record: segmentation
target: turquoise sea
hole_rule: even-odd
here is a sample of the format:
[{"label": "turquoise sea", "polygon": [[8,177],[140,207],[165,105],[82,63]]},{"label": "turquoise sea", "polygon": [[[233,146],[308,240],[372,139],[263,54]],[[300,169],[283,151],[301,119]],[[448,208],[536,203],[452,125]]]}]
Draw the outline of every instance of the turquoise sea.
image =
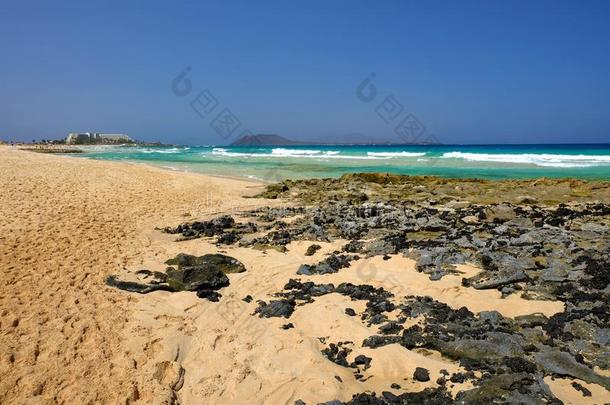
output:
[{"label": "turquoise sea", "polygon": [[270,181],[278,181],[286,178],[337,177],[344,173],[359,172],[384,172],[414,175],[434,175],[457,178],[507,179],[511,178],[566,177],[610,180],[610,144],[554,145],[420,145],[415,146],[385,145],[319,145],[272,147],[184,146],[145,147],[141,146],[85,146],[86,154],[77,155],[95,159],[117,160],[148,163],[175,170],[198,172],[225,176],[240,177]]}]

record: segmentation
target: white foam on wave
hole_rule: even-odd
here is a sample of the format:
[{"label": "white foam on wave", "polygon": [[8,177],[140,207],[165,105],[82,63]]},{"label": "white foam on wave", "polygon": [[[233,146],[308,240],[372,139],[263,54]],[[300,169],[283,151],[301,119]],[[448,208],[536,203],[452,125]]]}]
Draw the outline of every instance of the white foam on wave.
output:
[{"label": "white foam on wave", "polygon": [[150,154],[154,153],[167,154],[172,154],[179,153],[183,150],[178,148],[174,147],[170,149],[157,149],[147,148],[139,150],[140,153]]},{"label": "white foam on wave", "polygon": [[538,166],[549,167],[568,168],[601,166],[610,165],[610,156],[602,155],[581,155],[551,154],[501,154],[473,153],[459,152],[455,151],[453,152],[447,152],[442,155],[442,158],[453,158],[462,159],[470,161],[508,163],[532,164]]},{"label": "white foam on wave", "polygon": [[[341,151],[332,151],[312,150],[300,149],[272,148],[271,153],[233,152],[225,148],[212,148],[212,154],[215,155],[227,157],[237,157],[248,158],[253,157],[274,158],[303,158],[326,159],[363,159],[367,160],[372,159],[388,159],[389,157],[366,156],[358,155],[341,155]],[[205,156],[208,153],[204,153]]]},{"label": "white foam on wave", "polygon": [[[212,149],[212,154],[215,155],[231,157],[247,157],[257,155],[256,153],[246,153],[234,152],[230,152],[225,148],[218,148],[216,147]],[[204,152],[203,155],[207,155],[207,152]]]},{"label": "white foam on wave", "polygon": [[274,148],[272,149],[272,153],[273,155],[284,156],[293,156],[298,155],[296,156],[305,155],[313,155],[320,154],[323,152],[319,150],[294,149],[278,148]]},{"label": "white foam on wave", "polygon": [[368,157],[369,156],[380,157],[421,157],[426,155],[426,152],[412,152],[403,151],[399,152],[367,152]]}]

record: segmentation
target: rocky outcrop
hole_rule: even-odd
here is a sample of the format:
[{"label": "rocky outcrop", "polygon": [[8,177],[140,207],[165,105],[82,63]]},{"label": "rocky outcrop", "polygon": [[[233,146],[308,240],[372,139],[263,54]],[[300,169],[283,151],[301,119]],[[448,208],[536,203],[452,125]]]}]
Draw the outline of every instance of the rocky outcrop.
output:
[{"label": "rocky outcrop", "polygon": [[165,273],[146,270],[140,270],[135,273],[137,281],[121,281],[115,276],[109,276],[106,280],[107,285],[131,292],[146,293],[161,290],[174,292],[181,291],[195,291],[198,297],[208,299],[212,301],[218,301],[220,297],[218,290],[229,285],[229,279],[225,274],[245,272],[245,266],[235,258],[220,254],[207,254],[199,257],[181,253],[165,262],[171,266],[166,269]]},{"label": "rocky outcrop", "polygon": [[[286,198],[298,206],[288,209],[262,208],[231,217],[188,223],[166,230],[183,238],[207,238],[219,244],[237,244],[241,247],[289,252],[295,241],[321,241],[346,240],[340,250],[328,253],[311,264],[302,264],[296,271],[303,279],[292,279],[266,301],[259,301],[252,315],[264,318],[291,318],[295,311],[307,311],[307,305],[326,294],[340,294],[365,303],[365,307],[354,305],[344,309],[351,322],[358,321],[375,331],[361,342],[323,343],[322,355],[334,363],[353,370],[355,379],[363,379],[372,359],[357,353],[358,346],[373,349],[396,343],[409,350],[433,350],[461,364],[462,372],[444,373],[439,377],[422,368],[403,378],[421,382],[435,381],[437,387],[413,393],[364,393],[355,395],[349,404],[474,403],[559,403],[544,382],[546,376],[575,378],[609,388],[608,378],[596,369],[610,370],[610,315],[607,304],[610,300],[610,204],[610,185],[603,183],[587,183],[570,180],[548,180],[497,182],[414,177],[379,174],[354,174],[335,179],[288,181],[268,186],[262,197]],[[434,281],[457,272],[457,264],[472,263],[482,270],[476,275],[463,278],[463,287],[474,290],[497,289],[504,298],[514,294],[522,298],[562,301],[566,310],[549,317],[537,313],[509,319],[494,311],[472,312],[466,307],[454,308],[425,296],[397,296],[386,290],[369,285],[315,283],[307,279],[331,278],[330,274],[353,271],[352,265],[363,257],[389,257],[400,254],[416,261],[416,269]],[[207,279],[169,272],[165,275],[184,288],[195,288]],[[125,289],[143,290],[171,288],[168,281],[159,280],[142,285],[122,284]],[[177,258],[173,265],[202,268],[197,258]],[[450,395],[445,386],[470,382],[473,388]],[[313,243],[304,255],[318,255],[319,245]],[[590,196],[586,199],[575,196],[576,191]],[[283,324],[286,330],[299,325]],[[398,380],[391,388],[401,389]]]}]

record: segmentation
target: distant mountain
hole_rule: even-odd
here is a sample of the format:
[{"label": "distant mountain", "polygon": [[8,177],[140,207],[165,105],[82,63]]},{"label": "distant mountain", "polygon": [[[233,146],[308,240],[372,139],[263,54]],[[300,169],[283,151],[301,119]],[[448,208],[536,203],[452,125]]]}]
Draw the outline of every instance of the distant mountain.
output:
[{"label": "distant mountain", "polygon": [[278,135],[272,134],[259,134],[257,135],[246,135],[233,142],[230,146],[276,146],[299,145],[304,145],[307,143],[287,139]]},{"label": "distant mountain", "polygon": [[287,146],[310,145],[418,145],[427,144],[424,142],[418,142],[408,143],[386,139],[371,137],[361,133],[351,133],[349,134],[329,136],[324,140],[309,139],[305,141],[294,141],[275,134],[268,134],[246,135],[233,142],[230,146]]}]

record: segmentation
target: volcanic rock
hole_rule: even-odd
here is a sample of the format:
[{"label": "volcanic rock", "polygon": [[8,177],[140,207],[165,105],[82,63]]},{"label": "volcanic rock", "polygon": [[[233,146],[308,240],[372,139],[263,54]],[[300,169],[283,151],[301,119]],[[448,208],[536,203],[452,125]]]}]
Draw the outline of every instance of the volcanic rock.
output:
[{"label": "volcanic rock", "polygon": [[420,367],[416,367],[415,371],[414,372],[413,377],[416,381],[425,382],[430,380],[429,372],[427,369]]}]

